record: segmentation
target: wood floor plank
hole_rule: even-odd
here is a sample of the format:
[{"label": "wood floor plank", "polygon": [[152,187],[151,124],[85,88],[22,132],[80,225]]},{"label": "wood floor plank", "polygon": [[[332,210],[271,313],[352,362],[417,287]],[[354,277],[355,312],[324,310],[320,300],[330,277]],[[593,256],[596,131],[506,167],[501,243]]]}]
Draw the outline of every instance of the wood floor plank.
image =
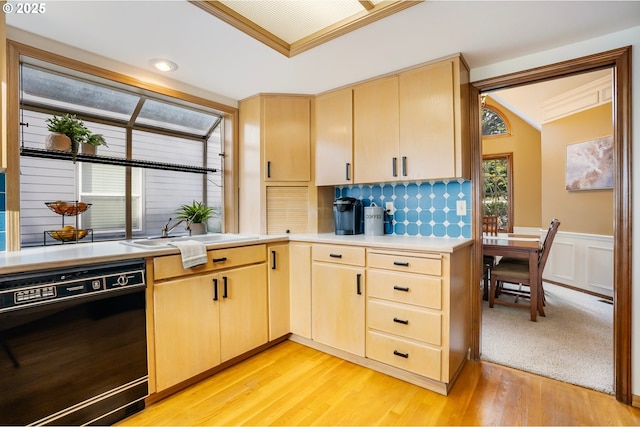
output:
[{"label": "wood floor plank", "polygon": [[485,362],[468,362],[449,395],[444,396],[315,350],[291,341],[286,341],[155,404],[117,424],[123,426],[200,425],[272,425],[276,426],[315,425],[336,426],[397,425],[640,425],[640,410],[615,401],[613,396]]}]

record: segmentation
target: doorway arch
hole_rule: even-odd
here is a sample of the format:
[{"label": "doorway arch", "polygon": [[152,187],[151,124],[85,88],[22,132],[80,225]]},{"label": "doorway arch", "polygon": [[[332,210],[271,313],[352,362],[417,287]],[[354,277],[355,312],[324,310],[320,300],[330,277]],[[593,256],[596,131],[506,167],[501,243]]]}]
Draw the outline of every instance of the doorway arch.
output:
[{"label": "doorway arch", "polygon": [[[631,382],[631,323],[632,303],[631,299],[632,257],[631,124],[631,46],[622,48],[474,82],[470,86],[470,120],[472,160],[472,178],[475,183],[481,182],[481,168],[482,160],[480,126],[480,96],[484,92],[535,83],[611,67],[613,74],[614,90],[613,94],[614,156],[615,167],[614,182],[614,314],[613,322],[614,334],[614,384],[616,399],[627,404],[632,404]],[[472,286],[472,357],[479,361],[481,345],[480,341],[481,333],[482,298],[480,286]],[[481,215],[476,214],[474,220],[474,237],[475,247],[473,273],[473,283],[480,283],[482,270],[482,232]],[[481,212],[481,185],[473,185],[474,212]]]}]

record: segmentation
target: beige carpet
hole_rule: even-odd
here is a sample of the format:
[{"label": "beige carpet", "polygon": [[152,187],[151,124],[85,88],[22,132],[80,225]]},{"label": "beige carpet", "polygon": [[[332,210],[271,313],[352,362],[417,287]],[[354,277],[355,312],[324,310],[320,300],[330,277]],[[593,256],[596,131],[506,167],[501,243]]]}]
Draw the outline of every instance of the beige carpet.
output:
[{"label": "beige carpet", "polygon": [[545,309],[546,317],[538,317],[538,322],[530,322],[528,310],[507,306],[495,305],[492,309],[488,307],[488,302],[484,302],[482,321],[482,352],[481,359],[611,394],[614,394],[613,381],[614,370],[613,359],[613,305],[603,302],[600,298],[558,286],[545,283],[546,304]]}]

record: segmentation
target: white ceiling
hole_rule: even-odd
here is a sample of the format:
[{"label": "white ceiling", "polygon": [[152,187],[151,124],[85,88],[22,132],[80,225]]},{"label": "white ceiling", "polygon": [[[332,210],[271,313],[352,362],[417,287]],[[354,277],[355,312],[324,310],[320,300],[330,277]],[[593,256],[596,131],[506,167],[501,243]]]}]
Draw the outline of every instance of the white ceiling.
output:
[{"label": "white ceiling", "polygon": [[143,70],[152,71],[148,61],[152,58],[167,58],[177,63],[180,68],[169,75],[172,79],[235,100],[243,99],[258,93],[298,93],[315,94],[420,63],[461,52],[471,69],[634,27],[640,26],[640,1],[426,1],[290,58],[286,57],[184,0],[152,1],[64,1],[48,0],[44,15],[5,14],[10,37],[12,27],[63,43]]}]

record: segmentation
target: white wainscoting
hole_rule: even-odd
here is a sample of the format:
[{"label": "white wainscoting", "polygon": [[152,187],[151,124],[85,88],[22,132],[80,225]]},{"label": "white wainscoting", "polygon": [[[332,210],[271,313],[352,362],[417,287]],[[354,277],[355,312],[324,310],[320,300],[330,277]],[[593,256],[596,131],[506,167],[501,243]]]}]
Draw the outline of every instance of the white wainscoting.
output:
[{"label": "white wainscoting", "polygon": [[[614,262],[613,241],[613,236],[586,234],[557,231],[543,275],[543,279],[567,285],[599,294],[613,297],[613,266]],[[515,227],[514,233],[531,234],[539,234],[543,239],[546,231],[533,228]]]}]

